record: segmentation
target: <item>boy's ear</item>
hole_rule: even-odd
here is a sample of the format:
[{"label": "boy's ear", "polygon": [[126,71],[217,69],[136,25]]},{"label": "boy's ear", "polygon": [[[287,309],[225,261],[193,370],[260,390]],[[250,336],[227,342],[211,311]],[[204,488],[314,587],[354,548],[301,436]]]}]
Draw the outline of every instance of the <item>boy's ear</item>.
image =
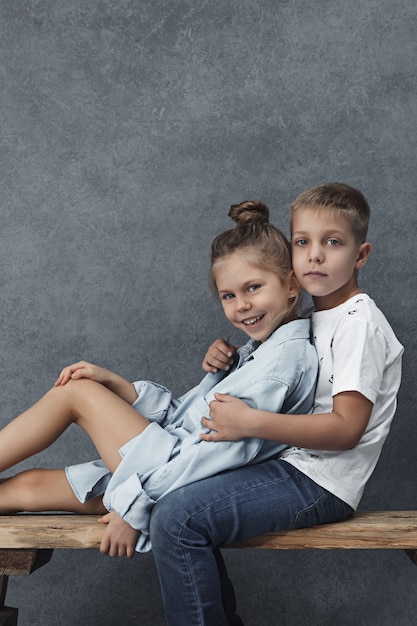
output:
[{"label": "boy's ear", "polygon": [[372,249],[372,244],[368,242],[365,242],[360,246],[358,256],[355,267],[358,269],[362,268],[366,263],[369,257],[369,255]]}]

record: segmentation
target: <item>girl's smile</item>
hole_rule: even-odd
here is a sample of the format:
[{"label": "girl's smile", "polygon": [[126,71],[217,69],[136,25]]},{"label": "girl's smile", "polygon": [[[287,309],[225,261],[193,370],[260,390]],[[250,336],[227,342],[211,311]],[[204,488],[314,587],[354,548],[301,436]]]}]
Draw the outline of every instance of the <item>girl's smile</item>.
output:
[{"label": "girl's smile", "polygon": [[285,282],[275,272],[261,268],[253,261],[249,260],[247,251],[232,253],[219,262],[215,272],[215,282],[225,315],[230,322],[237,328],[244,331],[251,338],[263,342],[283,323],[293,298],[298,292],[298,287],[292,279],[292,271]]},{"label": "girl's smile", "polygon": [[243,322],[245,325],[252,326],[252,327],[256,324],[261,320],[262,320],[264,316],[262,315],[261,315],[254,318],[247,320],[243,320]]}]

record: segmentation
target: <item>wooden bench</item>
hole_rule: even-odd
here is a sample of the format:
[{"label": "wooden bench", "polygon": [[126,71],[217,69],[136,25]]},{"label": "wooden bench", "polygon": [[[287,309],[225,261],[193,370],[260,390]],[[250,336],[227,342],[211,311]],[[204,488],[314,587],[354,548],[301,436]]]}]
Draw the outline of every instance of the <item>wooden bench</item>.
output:
[{"label": "wooden bench", "polygon": [[[73,549],[98,548],[105,528],[97,522],[98,517],[67,514],[23,514],[15,516],[0,516],[0,626],[16,626],[18,609],[4,606],[8,577],[12,575],[28,575],[49,561],[54,549]],[[404,549],[413,563],[417,565],[417,511],[387,511],[383,512],[359,512],[347,521],[308,528],[271,533],[256,537],[243,543],[235,544],[230,548],[273,549]]]}]

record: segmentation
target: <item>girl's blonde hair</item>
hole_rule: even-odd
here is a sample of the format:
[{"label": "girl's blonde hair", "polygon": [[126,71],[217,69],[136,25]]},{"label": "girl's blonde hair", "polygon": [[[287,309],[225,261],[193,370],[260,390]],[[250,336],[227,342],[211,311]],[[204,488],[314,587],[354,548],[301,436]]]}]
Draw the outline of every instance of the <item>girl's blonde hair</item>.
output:
[{"label": "girl's blonde hair", "polygon": [[[283,284],[287,284],[292,267],[291,252],[291,245],[283,233],[273,225],[269,223],[269,210],[266,204],[258,200],[247,200],[238,204],[232,205],[228,214],[236,223],[235,227],[225,231],[216,236],[212,243],[211,250],[211,281],[214,289],[216,285],[215,275],[217,265],[226,257],[236,252],[244,251],[253,263],[262,269],[274,272],[280,279]],[[294,298],[294,302],[290,307],[285,320],[294,319],[297,315],[298,295]],[[294,284],[298,284],[294,278]]]}]

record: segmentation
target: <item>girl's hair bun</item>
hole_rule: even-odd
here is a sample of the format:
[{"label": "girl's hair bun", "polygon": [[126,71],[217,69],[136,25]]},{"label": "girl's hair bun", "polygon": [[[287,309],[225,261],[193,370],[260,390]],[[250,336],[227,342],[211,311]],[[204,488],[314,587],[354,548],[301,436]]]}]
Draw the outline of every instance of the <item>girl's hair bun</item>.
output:
[{"label": "girl's hair bun", "polygon": [[257,224],[261,225],[265,225],[269,223],[269,210],[266,204],[258,200],[248,200],[238,204],[232,205],[230,210],[228,216],[238,224],[236,225],[248,226]]}]

